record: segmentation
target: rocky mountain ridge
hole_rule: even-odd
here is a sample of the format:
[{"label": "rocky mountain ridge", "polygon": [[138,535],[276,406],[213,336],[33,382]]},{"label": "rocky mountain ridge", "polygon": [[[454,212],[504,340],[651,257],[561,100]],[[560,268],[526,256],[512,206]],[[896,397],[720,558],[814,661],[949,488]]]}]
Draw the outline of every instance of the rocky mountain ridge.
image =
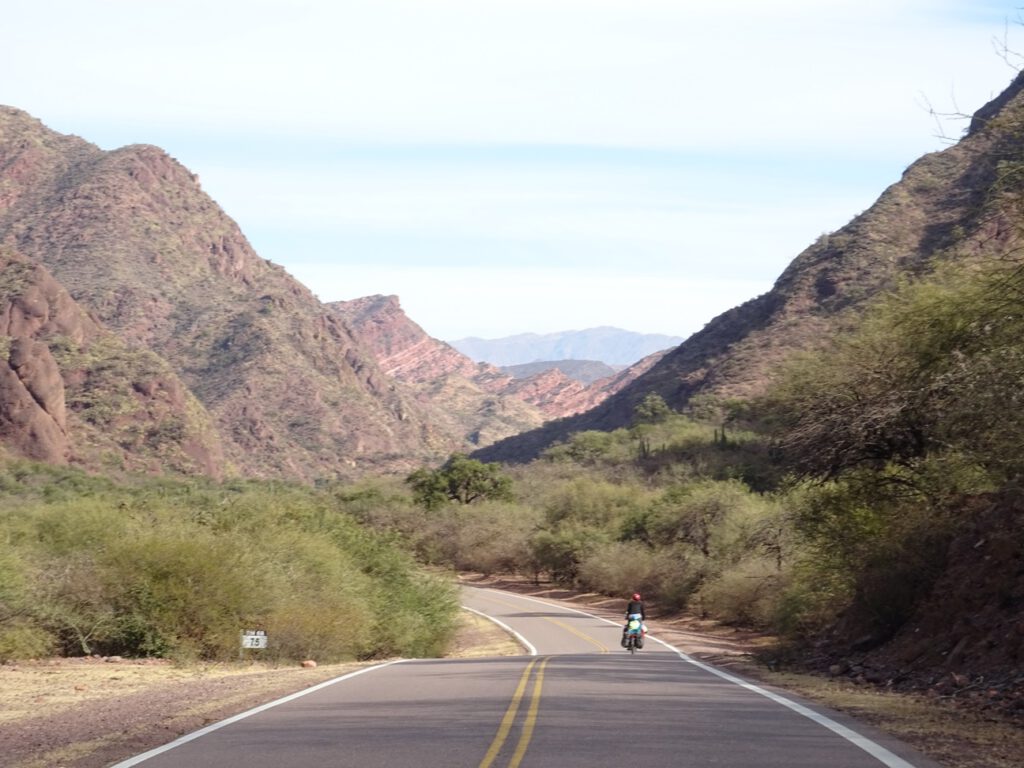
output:
[{"label": "rocky mountain ridge", "polygon": [[475,363],[448,345],[431,337],[403,312],[397,296],[372,296],[344,302],[334,302],[327,305],[333,315],[349,326],[362,339],[384,373],[412,389],[418,401],[431,407],[435,418],[444,421],[450,429],[462,431],[474,444],[485,444],[539,425],[544,421],[540,412],[520,398],[503,398],[502,394],[509,377],[493,366]]},{"label": "rocky mountain ridge", "polygon": [[586,385],[614,375],[626,367],[622,365],[612,366],[599,361],[577,360],[556,360],[521,364],[501,367],[502,371],[516,378],[527,378],[552,369],[557,369],[569,377]]},{"label": "rocky mountain ridge", "polygon": [[[0,336],[7,365],[0,419],[0,440],[16,454],[88,466],[309,480],[406,470],[540,426],[546,420],[580,412],[626,384],[628,373],[586,388],[556,371],[523,383],[491,366],[477,364],[442,342],[430,338],[402,312],[396,298],[379,296],[327,306],[281,268],[259,257],[233,220],[201,189],[198,177],[157,147],[138,144],[107,152],[80,138],[56,133],[19,109],[0,107],[0,242],[10,277],[28,269],[35,276],[28,293],[61,296],[59,317],[79,317],[74,335],[51,329],[28,335],[17,323]],[[24,318],[22,287],[13,277],[0,283],[0,303],[12,317]],[[33,393],[48,392],[40,407]],[[101,337],[99,346],[82,340]]]},{"label": "rocky mountain ridge", "polygon": [[235,223],[202,191],[194,175],[155,146],[129,146],[108,153],[78,138],[55,133],[20,110],[0,107],[0,243],[35,264],[42,265],[80,306],[133,350],[145,351],[164,361],[212,417],[224,451],[225,465],[245,475],[309,479],[402,468],[438,459],[467,444],[459,435],[441,432],[406,390],[381,371],[353,333],[282,269],[257,256]]},{"label": "rocky mountain ridge", "polygon": [[721,399],[752,397],[764,392],[778,366],[795,353],[819,347],[840,330],[856,323],[860,312],[873,298],[900,282],[930,270],[933,264],[946,259],[1001,258],[1000,254],[1016,247],[1016,200],[1020,192],[1020,176],[1016,171],[1024,159],[1024,73],[997,98],[977,112],[967,136],[953,146],[918,159],[870,207],[838,231],[821,237],[795,258],[768,292],[720,315],[665,356],[645,374],[591,410],[489,446],[475,455],[484,460],[525,461],[572,433],[587,430],[611,430],[631,424],[635,407],[648,393],[659,393],[672,408],[684,410],[694,395],[705,394]]}]

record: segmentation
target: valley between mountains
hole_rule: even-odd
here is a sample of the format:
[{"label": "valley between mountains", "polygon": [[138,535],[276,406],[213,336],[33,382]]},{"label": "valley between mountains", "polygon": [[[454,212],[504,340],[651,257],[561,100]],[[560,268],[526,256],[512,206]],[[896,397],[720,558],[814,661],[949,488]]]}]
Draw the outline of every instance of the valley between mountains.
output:
[{"label": "valley between mountains", "polygon": [[798,670],[885,694],[921,696],[1018,730],[1024,722],[1024,123],[1023,73],[976,114],[960,142],[914,161],[872,206],[797,254],[770,290],[712,319],[691,337],[655,351],[627,341],[637,356],[596,378],[557,356],[540,370],[480,362],[424,332],[389,294],[325,304],[280,266],[260,258],[234,220],[203,190],[197,175],[154,145],[132,145],[110,151],[50,129],[21,109],[0,106],[0,547],[0,660],[117,656],[193,664],[233,660],[242,627],[258,627],[274,639],[267,660],[343,662],[444,656],[455,642],[459,601],[454,574],[472,572],[620,599],[640,590],[655,613],[757,630],[775,639],[758,656],[772,670]]}]

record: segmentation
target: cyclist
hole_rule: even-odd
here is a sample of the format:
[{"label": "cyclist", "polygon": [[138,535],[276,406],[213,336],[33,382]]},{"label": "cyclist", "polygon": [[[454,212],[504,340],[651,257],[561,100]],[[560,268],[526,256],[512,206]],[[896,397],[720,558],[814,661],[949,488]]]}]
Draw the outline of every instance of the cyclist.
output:
[{"label": "cyclist", "polygon": [[[636,619],[640,621],[644,631],[643,623],[645,620],[645,609],[641,594],[637,592],[633,594],[627,606],[625,618],[626,624],[623,629],[622,640],[622,646],[626,647],[626,636],[628,629],[630,620]],[[643,637],[642,633],[638,646],[642,648]]]}]

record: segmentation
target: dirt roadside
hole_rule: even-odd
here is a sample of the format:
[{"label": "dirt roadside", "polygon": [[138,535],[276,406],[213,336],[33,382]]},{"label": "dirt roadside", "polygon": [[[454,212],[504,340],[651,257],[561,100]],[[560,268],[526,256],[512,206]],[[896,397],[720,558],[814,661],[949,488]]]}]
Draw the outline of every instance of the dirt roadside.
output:
[{"label": "dirt roadside", "polygon": [[[166,662],[87,658],[55,660],[0,666],[0,765],[4,768],[104,768],[193,731],[259,705],[366,666],[359,664],[274,668],[261,665],[208,665],[180,668]],[[772,686],[789,690],[854,716],[915,746],[948,768],[1019,768],[1024,750],[1024,729],[967,713],[950,702],[903,695],[847,682],[772,671],[754,661],[756,653],[770,645],[770,638],[684,617],[652,618],[648,623],[653,634],[693,656]],[[623,602],[598,595],[574,593],[525,581],[463,576],[462,583],[508,589],[572,606],[618,621]],[[514,655],[523,652],[505,633],[488,621],[466,613],[451,657]]]},{"label": "dirt roadside", "polygon": [[[0,665],[0,768],[103,768],[171,741],[180,736],[271,701],[372,664],[350,663],[303,668],[296,665],[277,668],[257,663],[179,667],[163,660],[128,660],[115,657],[63,659]],[[462,616],[456,644],[448,656],[456,658],[522,654],[522,649],[493,623],[468,613]]]}]

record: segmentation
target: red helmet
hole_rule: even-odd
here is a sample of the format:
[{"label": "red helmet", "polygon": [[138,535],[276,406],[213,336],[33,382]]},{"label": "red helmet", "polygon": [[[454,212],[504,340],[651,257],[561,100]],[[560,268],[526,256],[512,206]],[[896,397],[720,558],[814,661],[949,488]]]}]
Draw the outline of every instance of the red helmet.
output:
[{"label": "red helmet", "polygon": [[640,601],[642,599],[640,593],[634,593],[632,596],[632,600],[636,601]]}]

